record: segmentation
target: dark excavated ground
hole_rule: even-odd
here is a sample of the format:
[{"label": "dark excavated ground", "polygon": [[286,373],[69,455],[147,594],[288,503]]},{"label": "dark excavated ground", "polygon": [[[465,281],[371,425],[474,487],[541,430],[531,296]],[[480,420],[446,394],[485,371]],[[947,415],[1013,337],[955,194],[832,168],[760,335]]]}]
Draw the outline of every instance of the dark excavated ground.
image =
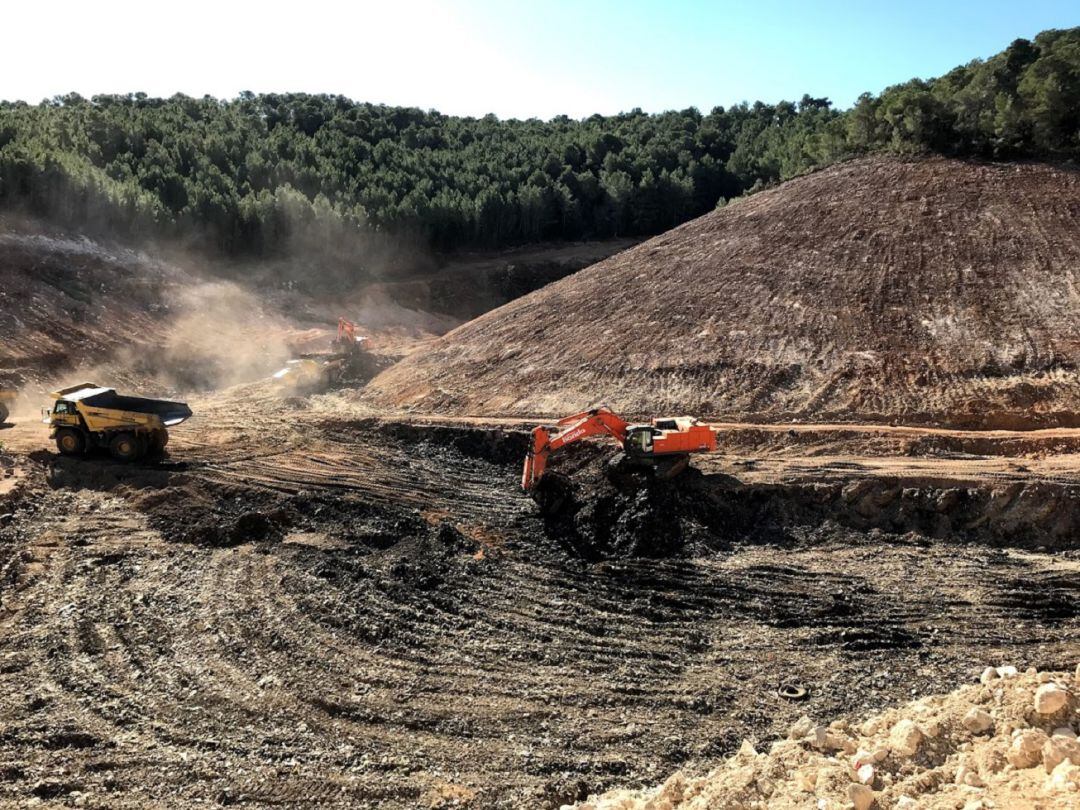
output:
[{"label": "dark excavated ground", "polygon": [[[608,473],[609,454],[591,447],[569,455],[559,465],[574,483],[560,511],[546,516],[518,488],[523,437],[513,433],[370,423],[326,423],[299,444],[271,430],[262,454],[189,446],[159,464],[136,467],[35,455],[25,481],[0,507],[0,803],[45,799],[94,807],[219,804],[379,807],[556,807],[612,785],[654,784],[676,767],[706,768],[747,738],[761,742],[782,734],[803,712],[820,719],[859,714],[958,685],[992,662],[1059,670],[1073,665],[1080,634],[1080,557],[1068,549],[1051,555],[1005,538],[852,528],[799,495],[743,493],[735,480],[692,472],[670,484]],[[777,693],[784,684],[808,689],[806,700],[789,702]]]}]

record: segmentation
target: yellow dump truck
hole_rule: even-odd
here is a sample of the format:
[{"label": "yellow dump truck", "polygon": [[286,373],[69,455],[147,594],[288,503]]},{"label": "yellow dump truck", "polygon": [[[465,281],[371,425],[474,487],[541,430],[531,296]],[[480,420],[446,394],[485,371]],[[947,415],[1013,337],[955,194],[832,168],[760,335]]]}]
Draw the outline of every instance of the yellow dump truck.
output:
[{"label": "yellow dump truck", "polygon": [[5,422],[10,412],[10,406],[17,396],[17,392],[13,390],[0,388],[0,425]]},{"label": "yellow dump truck", "polygon": [[161,453],[168,441],[168,429],[185,421],[193,414],[186,403],[119,395],[114,389],[100,387],[92,383],[83,383],[52,393],[55,402],[52,409],[44,412],[44,421],[50,425],[59,453],[66,455],[81,455],[94,448],[107,448],[114,458],[124,461],[133,461],[147,454]]}]

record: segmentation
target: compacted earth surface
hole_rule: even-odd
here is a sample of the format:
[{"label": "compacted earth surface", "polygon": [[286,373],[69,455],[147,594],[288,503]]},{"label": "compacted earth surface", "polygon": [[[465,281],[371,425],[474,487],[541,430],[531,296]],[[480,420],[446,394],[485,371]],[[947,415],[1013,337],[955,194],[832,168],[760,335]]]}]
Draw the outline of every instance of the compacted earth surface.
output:
[{"label": "compacted earth surface", "polygon": [[903,469],[875,469],[911,438],[848,436],[843,457],[823,455],[815,434],[732,429],[728,450],[667,483],[622,469],[606,445],[586,444],[555,462],[572,483],[550,515],[519,489],[526,434],[519,425],[375,417],[344,394],[285,400],[253,384],[195,400],[196,417],[175,430],[165,459],[134,465],[59,457],[49,450],[44,426],[22,419],[0,433],[0,803],[110,807],[313,804],[358,807],[558,807],[608,789],[657,785],[672,771],[704,772],[748,741],[760,747],[782,737],[804,713],[815,721],[863,715],[976,680],[987,662],[1060,670],[1074,665],[1080,642],[1080,558],[1068,539],[1040,528],[1070,517],[1080,481],[1037,447],[1020,460],[944,449],[941,437],[922,436]]}]

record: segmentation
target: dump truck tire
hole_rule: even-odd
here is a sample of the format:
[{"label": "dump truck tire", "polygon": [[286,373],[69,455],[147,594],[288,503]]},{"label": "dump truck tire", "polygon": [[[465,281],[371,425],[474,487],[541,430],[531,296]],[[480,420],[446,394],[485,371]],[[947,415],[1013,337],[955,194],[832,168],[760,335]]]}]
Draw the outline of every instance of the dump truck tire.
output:
[{"label": "dump truck tire", "polygon": [[144,445],[137,436],[131,433],[124,432],[116,435],[112,438],[109,444],[109,448],[110,452],[115,459],[126,462],[134,461],[141,456],[144,450]]},{"label": "dump truck tire", "polygon": [[58,451],[63,455],[70,456],[76,456],[81,455],[85,452],[86,446],[86,440],[84,435],[78,430],[71,428],[61,428],[56,433],[55,440]]},{"label": "dump truck tire", "polygon": [[152,454],[160,454],[164,449],[168,442],[168,432],[163,429],[154,431],[150,436],[147,443],[147,451]]},{"label": "dump truck tire", "polygon": [[9,410],[5,403],[0,403],[0,425],[7,421],[6,420],[9,414]]}]

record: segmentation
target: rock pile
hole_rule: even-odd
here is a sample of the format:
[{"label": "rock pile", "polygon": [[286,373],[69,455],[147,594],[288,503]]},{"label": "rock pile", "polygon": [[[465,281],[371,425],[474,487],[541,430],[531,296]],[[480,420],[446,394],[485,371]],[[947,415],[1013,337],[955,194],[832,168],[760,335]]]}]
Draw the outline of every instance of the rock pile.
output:
[{"label": "rock pile", "polygon": [[678,772],[657,788],[637,791],[617,790],[576,805],[578,810],[703,810],[707,808],[818,808],[822,810],[909,808],[980,810],[987,808],[1077,808],[1080,804],[1080,665],[1074,673],[1026,671],[1007,666],[986,668],[978,683],[945,695],[924,698],[857,723],[840,720],[823,727],[805,716],[792,726],[787,738],[774,742],[767,752],[759,752],[748,742],[726,762],[702,778]]}]

